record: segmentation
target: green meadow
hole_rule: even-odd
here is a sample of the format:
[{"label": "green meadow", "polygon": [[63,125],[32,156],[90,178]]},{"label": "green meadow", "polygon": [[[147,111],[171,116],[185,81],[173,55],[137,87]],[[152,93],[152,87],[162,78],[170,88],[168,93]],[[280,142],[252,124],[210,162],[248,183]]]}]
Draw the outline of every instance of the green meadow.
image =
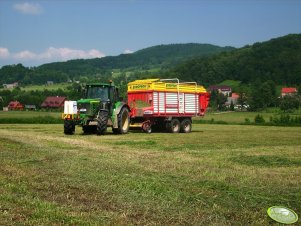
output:
[{"label": "green meadow", "polygon": [[301,216],[301,127],[288,127],[194,124],[192,132],[188,134],[154,133],[148,134],[138,131],[133,131],[125,135],[113,135],[110,130],[105,136],[84,135],[79,127],[73,136],[64,136],[62,124],[43,125],[37,124],[0,124],[0,217],[2,225],[217,225],[279,225],[268,218],[266,211],[272,205],[284,205],[294,210]]},{"label": "green meadow", "polygon": [[70,87],[70,83],[55,83],[57,84],[47,85],[30,85],[23,87],[21,87],[21,90],[28,91],[34,91],[39,90],[37,91],[49,90],[66,89],[69,85]]}]

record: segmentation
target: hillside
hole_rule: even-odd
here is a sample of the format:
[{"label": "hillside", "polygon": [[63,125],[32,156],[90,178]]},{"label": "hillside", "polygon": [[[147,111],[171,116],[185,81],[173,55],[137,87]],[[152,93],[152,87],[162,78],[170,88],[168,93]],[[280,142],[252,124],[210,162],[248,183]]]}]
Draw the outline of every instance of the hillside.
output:
[{"label": "hillside", "polygon": [[202,56],[207,56],[225,51],[233,50],[233,47],[221,47],[213,45],[207,44],[203,44],[189,43],[187,44],[178,44],[160,45],[147,48],[138,51],[131,54],[122,54],[118,56],[111,56],[100,58],[84,60],[72,60],[67,62],[46,64],[39,67],[39,69],[51,69],[60,70],[66,73],[75,68],[79,70],[86,68],[92,67],[100,69],[123,69],[131,67],[150,67],[148,68],[156,67],[164,65],[166,66],[170,65],[174,65],[178,63],[186,60],[193,57]]},{"label": "hillside", "polygon": [[64,82],[70,79],[78,79],[82,76],[93,77],[99,76],[105,79],[111,76],[112,69],[126,70],[130,70],[133,72],[139,72],[155,68],[159,69],[159,70],[171,68],[177,64],[198,56],[207,56],[221,52],[233,50],[233,47],[222,47],[206,44],[197,44],[191,43],[189,44],[181,44],[159,45],[140,50],[131,54],[122,54],[118,56],[110,56],[101,58],[72,60],[65,62],[59,62],[46,64],[33,68],[27,68],[20,64],[5,66],[0,69],[0,84],[5,83],[11,83],[17,81],[23,84],[44,84],[46,81],[51,80],[55,82]]},{"label": "hillside", "polygon": [[228,52],[224,52],[216,55],[204,58],[204,57],[195,58],[177,66],[166,74],[169,76],[174,77],[178,77],[184,80],[196,81],[206,85],[219,83],[225,80],[235,80],[240,81],[245,84],[252,83],[256,81],[265,82],[263,81],[272,80],[277,84],[290,85],[297,85],[301,84],[301,34],[293,34],[282,37],[273,39],[265,42],[258,43]]},{"label": "hillside", "polygon": [[85,81],[90,81],[95,78],[102,80],[113,79],[118,84],[124,84],[128,81],[141,78],[153,76],[168,77],[177,77],[186,81],[196,81],[207,86],[212,84],[216,84],[226,80],[230,80],[241,81],[241,84],[247,84],[272,80],[278,85],[301,85],[301,34],[293,34],[246,46],[238,49],[230,47],[222,47],[206,44],[175,44],[155,46],[140,50],[132,54],[122,54],[118,56],[110,56],[102,58],[83,60],[73,60],[65,62],[60,62],[42,65],[38,67],[30,68],[25,67],[21,64],[5,66],[0,69],[0,84],[18,82],[22,84],[45,84],[48,79],[56,83],[65,82],[70,79]]}]

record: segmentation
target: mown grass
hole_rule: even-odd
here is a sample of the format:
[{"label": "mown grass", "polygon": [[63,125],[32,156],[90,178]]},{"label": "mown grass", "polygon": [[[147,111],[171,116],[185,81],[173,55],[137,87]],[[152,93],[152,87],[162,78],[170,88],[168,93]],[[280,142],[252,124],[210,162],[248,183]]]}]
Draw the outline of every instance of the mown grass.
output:
[{"label": "mown grass", "polygon": [[63,135],[62,125],[0,125],[0,218],[4,225],[18,224],[33,225],[61,224],[72,225],[224,225],[275,225],[266,215],[267,208],[273,205],[284,205],[293,209],[300,215],[301,197],[301,127],[274,127],[223,125],[193,125],[193,131],[189,134],[154,133],[148,134],[136,131],[125,135],[114,135],[110,132],[104,136],[84,135],[78,127],[74,136]]}]

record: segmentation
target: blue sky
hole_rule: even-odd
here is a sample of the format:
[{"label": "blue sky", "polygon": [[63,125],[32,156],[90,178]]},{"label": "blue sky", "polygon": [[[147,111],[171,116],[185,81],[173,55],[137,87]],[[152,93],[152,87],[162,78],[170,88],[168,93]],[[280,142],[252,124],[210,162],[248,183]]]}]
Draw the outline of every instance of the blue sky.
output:
[{"label": "blue sky", "polygon": [[0,0],[0,65],[21,63],[27,66],[36,66],[47,62],[64,61],[71,59],[100,57],[132,52],[155,45],[177,43],[207,43],[222,46],[228,46],[241,47],[248,44],[264,41],[291,33],[301,33],[301,0],[154,0],[47,0],[24,1],[7,0]]}]

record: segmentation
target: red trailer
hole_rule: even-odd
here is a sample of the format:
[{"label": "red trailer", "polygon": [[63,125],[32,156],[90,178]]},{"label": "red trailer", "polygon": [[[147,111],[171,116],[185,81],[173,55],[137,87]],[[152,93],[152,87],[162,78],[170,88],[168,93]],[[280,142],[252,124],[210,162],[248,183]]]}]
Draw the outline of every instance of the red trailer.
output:
[{"label": "red trailer", "polygon": [[146,132],[150,132],[154,129],[161,130],[166,130],[173,133],[182,132],[187,133],[191,131],[192,125],[192,116],[204,116],[207,107],[209,102],[209,94],[203,86],[198,85],[194,82],[181,82],[177,79],[147,79],[143,80],[138,80],[128,83],[128,105],[130,106],[131,114],[130,112],[131,122],[130,127],[141,127]]}]

